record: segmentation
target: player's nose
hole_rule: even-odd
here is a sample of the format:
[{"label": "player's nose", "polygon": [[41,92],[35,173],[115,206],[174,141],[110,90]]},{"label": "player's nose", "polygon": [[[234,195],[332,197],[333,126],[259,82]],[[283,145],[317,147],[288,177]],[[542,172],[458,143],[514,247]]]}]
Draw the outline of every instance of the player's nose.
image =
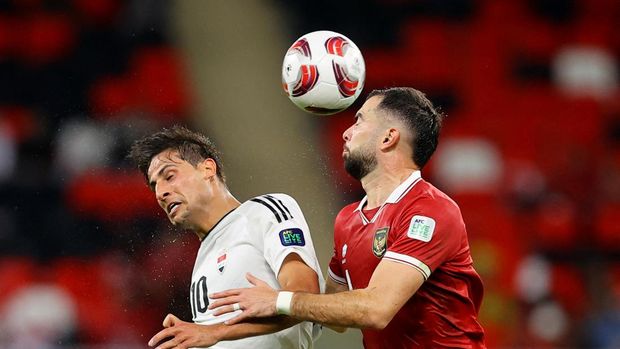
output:
[{"label": "player's nose", "polygon": [[344,131],[342,137],[344,141],[348,142],[350,140],[351,136],[351,127],[348,128],[348,129]]},{"label": "player's nose", "polygon": [[170,195],[170,191],[162,185],[157,185],[155,189],[156,197],[157,200],[161,202],[165,202],[166,198]]}]

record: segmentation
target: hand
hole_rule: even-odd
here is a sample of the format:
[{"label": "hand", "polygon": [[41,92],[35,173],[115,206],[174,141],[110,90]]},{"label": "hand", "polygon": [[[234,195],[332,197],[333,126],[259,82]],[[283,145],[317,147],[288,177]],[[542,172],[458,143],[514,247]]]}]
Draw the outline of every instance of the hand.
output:
[{"label": "hand", "polygon": [[218,300],[210,303],[208,309],[216,309],[214,315],[220,315],[236,311],[235,304],[242,312],[238,315],[224,323],[230,325],[238,323],[248,318],[255,317],[267,317],[277,315],[276,307],[276,303],[278,292],[272,288],[265,282],[255,277],[247,272],[246,279],[256,287],[247,288],[233,289],[216,293],[210,295],[209,298]]},{"label": "hand", "polygon": [[152,347],[160,343],[155,349],[186,349],[192,347],[208,347],[214,345],[219,341],[216,337],[214,326],[205,326],[183,321],[171,314],[168,314],[163,321],[163,326],[165,329],[159,332],[149,340],[148,345]]}]

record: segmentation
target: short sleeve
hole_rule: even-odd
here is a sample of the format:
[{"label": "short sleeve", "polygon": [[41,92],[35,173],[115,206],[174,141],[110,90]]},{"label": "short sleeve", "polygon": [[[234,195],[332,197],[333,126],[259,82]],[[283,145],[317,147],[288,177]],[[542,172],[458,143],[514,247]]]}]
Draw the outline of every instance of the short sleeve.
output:
[{"label": "short sleeve", "polygon": [[339,284],[347,285],[346,279],[341,267],[341,258],[339,253],[338,253],[336,245],[334,243],[334,252],[329,264],[328,270],[328,274],[329,278]]},{"label": "short sleeve", "polygon": [[256,198],[252,200],[268,209],[264,211],[269,217],[269,223],[263,233],[263,249],[265,258],[277,277],[284,260],[290,253],[297,253],[307,265],[313,269],[318,275],[322,275],[320,269],[307,223],[298,205],[292,197],[282,194],[268,194]]},{"label": "short sleeve", "polygon": [[458,207],[447,202],[435,200],[428,198],[422,198],[413,205],[407,208],[401,216],[402,217],[393,229],[394,238],[383,258],[412,266],[420,271],[426,280],[436,268],[456,255],[460,247],[462,234],[464,233],[464,226]]}]

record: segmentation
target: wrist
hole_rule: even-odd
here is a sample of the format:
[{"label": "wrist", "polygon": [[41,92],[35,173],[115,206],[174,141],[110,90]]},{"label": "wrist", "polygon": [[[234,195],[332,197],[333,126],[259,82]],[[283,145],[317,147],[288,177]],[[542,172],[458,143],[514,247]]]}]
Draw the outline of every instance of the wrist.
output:
[{"label": "wrist", "polygon": [[276,313],[280,315],[290,315],[291,313],[292,300],[294,293],[289,291],[280,291],[277,296],[276,303]]},{"label": "wrist", "polygon": [[224,323],[220,323],[210,326],[205,326],[206,328],[210,328],[210,330],[209,331],[205,331],[205,333],[212,337],[212,338],[216,343],[222,340],[226,340],[228,332],[230,331],[232,326],[225,325]]}]

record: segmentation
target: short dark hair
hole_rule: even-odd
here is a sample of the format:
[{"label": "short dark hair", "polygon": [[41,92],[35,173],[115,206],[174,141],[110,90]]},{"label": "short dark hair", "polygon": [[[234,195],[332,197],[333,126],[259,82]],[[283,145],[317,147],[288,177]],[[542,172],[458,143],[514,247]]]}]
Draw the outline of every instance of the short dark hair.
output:
[{"label": "short dark hair", "polygon": [[163,151],[169,150],[176,150],[181,158],[191,164],[195,167],[201,162],[209,158],[213,160],[216,164],[216,175],[225,183],[225,179],[219,153],[214,144],[209,138],[202,134],[179,125],[176,125],[169,128],[165,128],[160,131],[148,136],[134,142],[127,157],[136,164],[138,168],[143,174],[148,182],[148,169],[153,158]]},{"label": "short dark hair", "polygon": [[374,90],[367,96],[367,100],[375,96],[379,96],[384,97],[377,107],[388,112],[405,123],[413,134],[413,140],[411,145],[413,150],[413,162],[421,168],[424,167],[436,149],[439,141],[439,136],[444,116],[421,91],[408,87],[395,87],[391,88]]}]

